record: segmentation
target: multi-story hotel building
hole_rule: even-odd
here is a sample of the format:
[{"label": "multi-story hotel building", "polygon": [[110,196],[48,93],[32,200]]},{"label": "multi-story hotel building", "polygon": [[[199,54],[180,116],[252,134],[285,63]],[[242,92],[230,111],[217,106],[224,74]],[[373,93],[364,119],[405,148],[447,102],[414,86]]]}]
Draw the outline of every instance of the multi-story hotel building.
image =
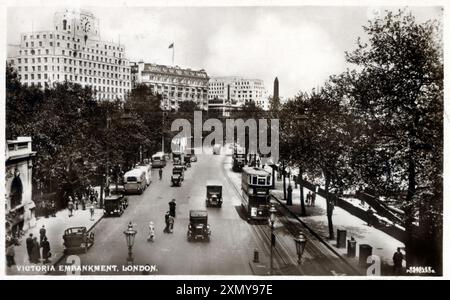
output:
[{"label": "multi-story hotel building", "polygon": [[224,115],[229,115],[229,111],[237,109],[250,102],[254,102],[256,106],[266,110],[268,109],[268,96],[262,80],[258,79],[249,79],[241,77],[213,77],[209,80],[208,91],[209,109],[217,109],[222,110]]},{"label": "multi-story hotel building", "polygon": [[111,100],[116,99],[122,99],[131,89],[130,67],[125,55],[124,45],[100,40],[99,21],[92,13],[85,11],[73,12],[67,11],[54,13],[54,30],[25,33],[21,34],[20,44],[9,48],[8,60],[17,70],[23,85],[51,86],[56,82],[68,81],[86,86],[91,86],[96,93],[97,99]]},{"label": "multi-story hotel building", "polygon": [[208,82],[209,78],[205,70],[201,70],[197,71],[189,69],[183,69],[176,66],[175,67],[141,62],[135,63],[131,63],[132,85],[141,84],[147,84],[157,94],[161,95],[163,99],[161,104],[163,109],[170,110],[177,110],[181,101],[195,101],[200,109],[207,109]]}]

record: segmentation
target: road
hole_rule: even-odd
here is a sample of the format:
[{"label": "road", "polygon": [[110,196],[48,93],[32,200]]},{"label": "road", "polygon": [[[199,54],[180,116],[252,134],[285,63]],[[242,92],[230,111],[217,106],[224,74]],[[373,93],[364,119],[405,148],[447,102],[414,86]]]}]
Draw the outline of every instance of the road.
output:
[{"label": "road", "polygon": [[[185,180],[180,187],[171,187],[170,178],[172,167],[170,161],[164,169],[162,181],[158,179],[157,170],[153,170],[153,182],[142,195],[128,195],[129,206],[121,217],[104,218],[93,230],[95,234],[95,243],[87,253],[79,254],[82,265],[118,265],[117,271],[108,273],[85,271],[82,275],[141,275],[141,272],[131,272],[121,268],[126,265],[127,253],[126,241],[123,233],[130,221],[134,224],[134,228],[138,231],[133,248],[134,265],[151,265],[156,267],[152,275],[255,275],[250,264],[254,249],[259,249],[262,260],[267,261],[270,251],[269,237],[270,233],[267,225],[251,225],[240,214],[240,199],[238,183],[240,174],[231,172],[230,157],[222,155],[198,154],[198,159],[185,173]],[[313,241],[307,248],[304,258],[311,258],[310,267],[301,268],[297,265],[295,249],[292,239],[292,229],[299,224],[292,225],[289,219],[279,215],[276,232],[278,240],[274,255],[274,266],[279,270],[274,274],[300,275],[304,274],[317,275],[352,274],[350,270],[337,258],[324,247],[316,246],[321,242]],[[186,236],[189,219],[189,209],[205,209],[206,183],[207,179],[216,179],[222,181],[224,202],[222,208],[208,208],[208,221],[212,232],[210,242],[197,241],[188,243]],[[164,233],[164,213],[169,210],[168,202],[175,197],[177,203],[174,233]],[[155,223],[156,235],[154,242],[147,242],[148,224],[151,220]],[[61,275],[66,273],[57,271],[50,274]],[[66,263],[64,258],[59,264]]]}]

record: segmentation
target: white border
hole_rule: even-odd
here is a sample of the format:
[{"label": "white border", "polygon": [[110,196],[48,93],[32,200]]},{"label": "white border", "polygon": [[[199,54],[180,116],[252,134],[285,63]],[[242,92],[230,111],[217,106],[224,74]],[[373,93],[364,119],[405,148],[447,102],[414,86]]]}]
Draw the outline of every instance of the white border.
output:
[{"label": "white border", "polygon": [[[106,7],[119,7],[123,6],[134,7],[175,7],[192,6],[196,7],[235,6],[241,7],[250,6],[371,6],[419,6],[440,6],[444,7],[443,23],[444,27],[443,35],[444,47],[444,74],[450,74],[450,67],[448,63],[449,51],[446,44],[450,39],[449,15],[450,3],[444,0],[338,0],[300,0],[296,1],[290,0],[281,0],[277,1],[271,0],[186,0],[155,0],[151,1],[135,0],[71,0],[49,0],[45,1],[31,0],[0,0],[0,69],[5,71],[6,53],[6,19],[7,7],[24,7],[28,6],[53,7],[93,6]],[[345,280],[353,279],[362,280],[440,280],[449,278],[450,261],[448,256],[449,246],[449,238],[448,230],[450,223],[449,218],[450,210],[445,201],[449,195],[449,179],[444,176],[444,194],[443,271],[443,277],[412,277],[406,276],[402,277],[382,276],[377,277],[355,276],[334,277],[330,276],[257,276],[211,275],[135,275],[131,276],[115,275],[50,276],[40,275],[5,275],[4,251],[5,247],[5,239],[0,237],[0,249],[2,255],[0,259],[0,279],[21,280],[71,280],[75,279],[114,280],[132,279],[139,280],[185,280],[189,279],[206,280],[298,280],[324,279]],[[449,174],[448,151],[448,138],[447,134],[450,116],[448,114],[449,104],[447,100],[449,84],[447,77],[444,78],[444,174]],[[5,142],[5,72],[1,71],[0,76],[0,118],[1,122],[0,129],[0,139]],[[3,200],[0,204],[0,218],[1,224],[5,224],[5,206]],[[0,195],[5,195],[4,176],[0,177]],[[5,145],[3,141],[0,145],[1,160],[4,161]],[[5,173],[5,165],[0,162],[0,175]],[[4,237],[4,226],[0,226],[0,236]]]}]

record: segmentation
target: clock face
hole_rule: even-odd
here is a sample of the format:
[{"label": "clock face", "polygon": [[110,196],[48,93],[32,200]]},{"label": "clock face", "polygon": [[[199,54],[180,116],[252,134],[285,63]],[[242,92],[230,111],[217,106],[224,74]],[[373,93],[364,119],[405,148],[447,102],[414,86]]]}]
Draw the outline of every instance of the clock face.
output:
[{"label": "clock face", "polygon": [[86,17],[82,17],[80,20],[82,30],[86,33],[87,33],[91,31],[91,23],[90,19]]}]

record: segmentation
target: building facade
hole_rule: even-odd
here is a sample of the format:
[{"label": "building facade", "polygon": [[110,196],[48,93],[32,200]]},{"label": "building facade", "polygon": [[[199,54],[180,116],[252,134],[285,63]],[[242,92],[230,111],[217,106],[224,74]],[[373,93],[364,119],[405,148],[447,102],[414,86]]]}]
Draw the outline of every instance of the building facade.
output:
[{"label": "building facade", "polygon": [[32,142],[30,137],[19,137],[15,140],[7,140],[6,146],[5,165],[5,189],[6,193],[5,197],[6,225],[6,231],[11,232],[21,230],[25,231],[35,226],[35,204],[32,199],[32,171],[33,165],[32,160],[36,153],[32,149]]},{"label": "building facade", "polygon": [[241,77],[213,77],[209,80],[208,91],[208,97],[209,109],[218,109],[223,111],[224,116],[228,116],[230,111],[237,109],[251,102],[255,102],[255,105],[265,110],[268,110],[268,96],[262,80],[258,79],[249,79]]},{"label": "building facade", "polygon": [[115,43],[102,41],[100,37],[99,21],[92,13],[82,10],[78,12],[67,11],[54,13],[54,26],[53,30],[27,33],[21,33],[20,44],[9,48],[8,60],[17,70],[22,83],[29,86],[33,85],[41,87],[51,86],[56,82],[62,82],[66,81],[80,84],[84,86],[91,86],[96,93],[97,99],[102,100],[124,99],[131,88],[131,76],[129,62],[125,57],[125,46]]},{"label": "building facade", "polygon": [[200,109],[207,109],[208,82],[209,78],[205,70],[201,70],[197,71],[189,69],[183,69],[176,66],[174,67],[141,62],[131,63],[131,72],[132,86],[139,84],[146,84],[157,94],[162,95],[162,108],[166,110],[178,110],[181,101],[194,101]]}]

